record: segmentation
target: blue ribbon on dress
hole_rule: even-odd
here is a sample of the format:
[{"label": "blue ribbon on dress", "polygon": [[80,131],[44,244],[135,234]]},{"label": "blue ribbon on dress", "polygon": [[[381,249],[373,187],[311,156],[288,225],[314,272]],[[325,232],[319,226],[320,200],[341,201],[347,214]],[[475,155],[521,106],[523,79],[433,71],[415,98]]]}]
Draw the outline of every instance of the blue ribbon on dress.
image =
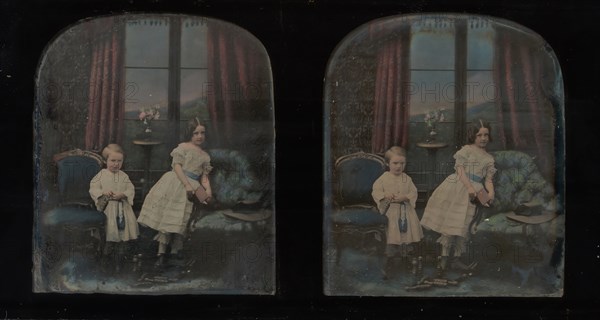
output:
[{"label": "blue ribbon on dress", "polygon": [[482,183],[483,179],[483,178],[477,175],[475,175],[471,173],[465,173],[470,180],[474,182],[481,183]]},{"label": "blue ribbon on dress", "polygon": [[194,174],[194,173],[189,171],[183,170],[183,173],[188,177],[194,180],[199,180],[200,176],[201,175]]},{"label": "blue ribbon on dress", "polygon": [[124,230],[125,228],[125,223],[123,205],[122,200],[109,199],[109,201],[117,202],[117,217],[116,215],[117,226],[118,230]]}]

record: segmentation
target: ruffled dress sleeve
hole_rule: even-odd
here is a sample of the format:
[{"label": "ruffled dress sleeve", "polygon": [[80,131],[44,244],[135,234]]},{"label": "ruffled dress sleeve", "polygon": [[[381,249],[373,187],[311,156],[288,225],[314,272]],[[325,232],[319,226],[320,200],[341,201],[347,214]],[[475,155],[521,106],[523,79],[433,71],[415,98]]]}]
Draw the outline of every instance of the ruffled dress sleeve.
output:
[{"label": "ruffled dress sleeve", "polygon": [[461,167],[465,167],[465,165],[468,161],[470,155],[470,151],[468,147],[464,145],[461,149],[454,154],[455,164],[454,168]]},{"label": "ruffled dress sleeve", "polygon": [[179,165],[183,166],[185,162],[185,151],[183,147],[179,146],[172,150],[173,151],[169,154],[172,158],[172,167],[176,164],[181,164]]},{"label": "ruffled dress sleeve", "polygon": [[493,157],[490,156],[491,159],[487,162],[485,167],[483,168],[483,172],[486,180],[492,180],[497,170],[495,167],[495,163]]}]

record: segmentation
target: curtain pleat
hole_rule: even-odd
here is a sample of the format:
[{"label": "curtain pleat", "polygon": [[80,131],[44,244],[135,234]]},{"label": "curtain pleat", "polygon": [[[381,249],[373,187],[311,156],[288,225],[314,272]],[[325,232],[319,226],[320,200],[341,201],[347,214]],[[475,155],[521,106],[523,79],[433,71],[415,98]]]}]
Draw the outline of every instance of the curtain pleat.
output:
[{"label": "curtain pleat", "polygon": [[[402,84],[411,82],[409,69],[410,63],[409,56],[410,28],[404,28],[393,38],[388,40],[377,55],[377,69],[375,82],[374,115],[372,142],[372,153],[382,153],[393,145],[406,147],[408,143],[409,96],[407,91],[408,87]],[[371,35],[376,37],[376,32],[371,29]]]},{"label": "curtain pleat", "polygon": [[544,77],[541,62],[543,58],[535,47],[541,44],[525,37],[516,37],[505,30],[497,30],[494,63],[494,77],[498,91],[496,102],[497,106],[498,132],[497,136],[503,148],[527,152],[535,158],[543,172],[549,172],[554,163],[552,159],[553,154],[550,148],[553,136],[544,133],[552,131],[552,120],[543,109],[551,106],[546,104],[547,100],[541,88]]},{"label": "curtain pleat", "polygon": [[261,61],[251,37],[239,34],[239,30],[231,26],[215,21],[209,21],[207,41],[208,49],[208,80],[212,88],[208,98],[209,117],[211,121],[209,131],[212,145],[224,147],[231,147],[238,143],[237,135],[243,135],[243,129],[236,125],[236,120],[244,120],[243,116],[248,112],[244,110],[247,91],[251,85],[261,84],[257,70]]},{"label": "curtain pleat", "polygon": [[106,145],[110,143],[122,143],[124,126],[123,118],[124,114],[123,87],[120,80],[123,76],[123,30],[121,25],[115,23],[111,17],[94,22],[90,29],[92,44],[92,58],[90,71],[88,116],[85,134],[85,149],[99,151]]}]

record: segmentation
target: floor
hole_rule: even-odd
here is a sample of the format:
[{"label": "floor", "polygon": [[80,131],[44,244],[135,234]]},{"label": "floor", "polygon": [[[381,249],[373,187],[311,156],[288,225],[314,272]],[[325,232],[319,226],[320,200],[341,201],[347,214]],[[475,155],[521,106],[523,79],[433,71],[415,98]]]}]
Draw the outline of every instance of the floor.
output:
[{"label": "floor", "polygon": [[[547,246],[541,251],[532,251],[531,247],[521,247],[518,243],[508,242],[504,243],[497,238],[478,233],[469,244],[469,252],[463,256],[463,261],[468,264],[476,262],[476,268],[470,271],[449,270],[440,277],[437,260],[439,253],[436,242],[437,234],[425,230],[425,237],[412,253],[405,257],[398,257],[393,260],[393,271],[385,278],[382,272],[382,257],[377,254],[376,246],[381,245],[375,239],[361,247],[354,244],[331,250],[341,250],[339,261],[335,261],[336,251],[326,254],[326,268],[324,284],[326,294],[337,296],[418,296],[426,297],[439,296],[495,296],[499,297],[510,296],[529,297],[562,296],[562,264],[556,262],[555,246]],[[412,260],[422,256],[422,268],[415,267]]]},{"label": "floor", "polygon": [[[124,261],[118,272],[112,263],[103,264],[89,239],[76,241],[76,250],[67,243],[46,244],[43,248],[44,254],[34,257],[39,264],[45,266],[37,271],[42,282],[38,287],[44,292],[142,294],[273,294],[275,290],[275,244],[272,219],[249,223],[228,218],[218,213],[204,218],[197,224],[198,228],[184,245],[184,259],[169,259],[164,267],[155,267],[156,242],[152,240],[154,231],[141,227],[140,237],[136,243],[124,249]],[[466,263],[477,262],[477,267],[469,272],[449,270],[442,276],[438,276],[437,259],[440,250],[436,243],[437,234],[425,230],[425,237],[408,256],[394,259],[391,271],[385,279],[381,273],[382,256],[377,249],[381,242],[374,238],[361,245],[349,242],[329,249],[325,254],[324,287],[326,295],[345,296],[518,296],[527,297],[562,296],[563,243],[559,241],[550,242],[529,237],[505,236],[497,232],[479,231],[469,244],[469,251],[463,257]],[[421,268],[414,267],[412,260],[422,256]]]},{"label": "floor", "polygon": [[119,270],[116,269],[115,255],[101,256],[97,252],[91,240],[84,245],[69,249],[65,246],[56,246],[61,248],[54,261],[50,264],[47,256],[42,257],[45,266],[42,270],[43,288],[52,292],[87,293],[148,294],[272,294],[274,290],[274,241],[271,235],[271,221],[262,221],[251,225],[216,214],[204,219],[186,242],[184,247],[182,260],[172,256],[160,267],[155,266],[157,247],[156,242],[152,240],[154,233],[151,229],[140,227],[140,237],[134,242],[122,247],[118,256],[122,257]]}]

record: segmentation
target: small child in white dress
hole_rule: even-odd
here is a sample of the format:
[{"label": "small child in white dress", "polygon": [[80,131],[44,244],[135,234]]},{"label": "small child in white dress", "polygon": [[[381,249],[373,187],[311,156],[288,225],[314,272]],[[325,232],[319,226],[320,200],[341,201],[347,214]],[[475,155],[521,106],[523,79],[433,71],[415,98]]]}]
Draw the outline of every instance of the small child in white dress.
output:
[{"label": "small child in white dress", "polygon": [[124,157],[122,148],[115,144],[110,144],[103,150],[102,154],[106,161],[106,168],[103,169],[91,180],[89,192],[96,205],[98,210],[104,212],[106,216],[105,232],[106,234],[106,242],[104,250],[104,263],[106,264],[108,256],[113,254],[115,270],[118,272],[121,268],[125,246],[130,241],[137,239],[139,234],[139,230],[136,217],[132,208],[135,193],[134,186],[126,173],[120,170],[122,166]]},{"label": "small child in white dress", "polygon": [[385,159],[389,170],[383,173],[374,183],[372,189],[372,197],[378,205],[378,209],[380,213],[386,215],[388,221],[386,233],[387,243],[385,252],[383,273],[386,278],[389,267],[389,259],[399,254],[406,256],[408,250],[407,245],[418,242],[423,238],[423,232],[415,208],[418,195],[417,189],[412,180],[404,171],[406,163],[406,152],[402,147],[393,146],[385,154]]}]

